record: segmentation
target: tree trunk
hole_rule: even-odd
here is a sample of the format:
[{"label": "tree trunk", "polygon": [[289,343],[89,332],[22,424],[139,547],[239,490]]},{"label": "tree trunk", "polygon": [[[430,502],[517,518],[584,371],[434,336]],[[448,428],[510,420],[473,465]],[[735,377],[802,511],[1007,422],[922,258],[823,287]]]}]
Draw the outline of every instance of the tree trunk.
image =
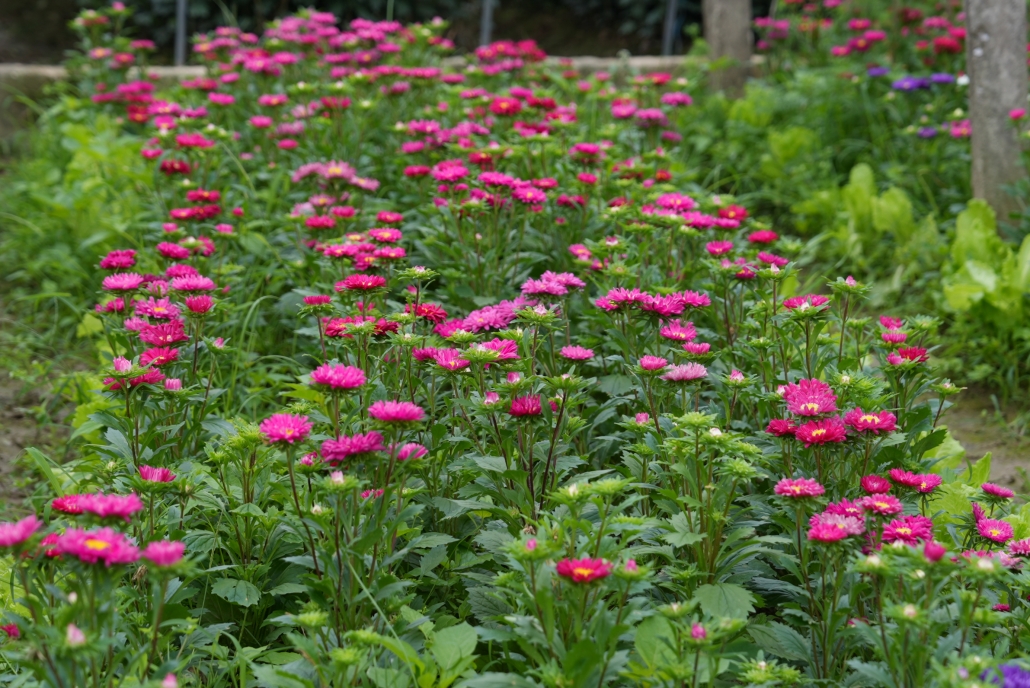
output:
[{"label": "tree trunk", "polygon": [[703,0],[704,37],[709,46],[710,56],[714,63],[709,77],[712,88],[717,91],[721,90],[731,97],[739,97],[743,92],[749,69],[752,47],[751,18],[751,0]]},{"label": "tree trunk", "polygon": [[1027,13],[1026,0],[966,0],[967,24],[967,68],[969,79],[969,113],[972,132],[972,167],[971,172],[973,195],[987,201],[995,210],[1000,220],[1007,220],[1010,213],[1021,209],[1021,202],[1004,188],[1027,176],[1021,157],[1018,132],[1009,119],[1010,110],[1027,107],[1027,74],[1026,51]]}]

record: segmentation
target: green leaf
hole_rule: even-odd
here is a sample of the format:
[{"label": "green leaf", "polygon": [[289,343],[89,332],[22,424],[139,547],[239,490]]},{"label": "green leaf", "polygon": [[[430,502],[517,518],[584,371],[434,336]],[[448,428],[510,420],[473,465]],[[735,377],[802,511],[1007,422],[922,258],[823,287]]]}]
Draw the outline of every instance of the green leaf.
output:
[{"label": "green leaf", "polygon": [[254,678],[259,686],[263,688],[312,688],[313,683],[277,667],[268,665],[258,665],[254,671]]},{"label": "green leaf", "polygon": [[455,666],[464,658],[472,656],[476,648],[478,640],[475,629],[466,622],[435,632],[431,652],[442,669],[449,669]]},{"label": "green leaf", "polygon": [[407,688],[410,683],[410,673],[391,668],[371,667],[368,671],[367,675],[374,685],[378,688]]},{"label": "green leaf", "polygon": [[674,663],[677,658],[672,644],[675,637],[670,623],[665,617],[658,615],[653,615],[644,620],[637,628],[634,644],[637,653],[649,667],[656,668]]},{"label": "green leaf", "polygon": [[1020,290],[1025,293],[1030,291],[1030,235],[1027,235],[1022,242],[1017,256],[1016,263]]},{"label": "green leaf", "polygon": [[261,593],[256,586],[248,582],[229,578],[225,578],[215,582],[212,587],[212,592],[216,595],[232,603],[247,607],[258,603],[261,597]]},{"label": "green leaf", "polygon": [[495,672],[487,672],[477,676],[466,680],[458,684],[457,688],[538,688],[539,684],[531,679],[518,674],[503,673]]},{"label": "green leaf", "polygon": [[63,486],[51,468],[52,461],[33,446],[25,449],[26,454],[33,460],[47,479],[55,493],[59,496],[64,496]]},{"label": "green leaf", "polygon": [[431,533],[424,533],[413,539],[408,546],[413,549],[420,549],[424,548],[431,549],[437,546],[449,544],[456,541],[455,537],[442,533],[429,532]]},{"label": "green leaf", "polygon": [[751,626],[748,632],[760,648],[766,652],[787,660],[807,662],[812,662],[811,645],[807,639],[791,627],[777,622],[772,622],[767,624]]},{"label": "green leaf", "polygon": [[301,593],[307,593],[309,590],[307,586],[296,583],[283,583],[268,591],[269,594],[276,595],[281,595]]},{"label": "green leaf", "polygon": [[754,595],[741,586],[729,583],[704,584],[695,591],[694,598],[700,605],[702,610],[709,616],[721,618],[735,618],[746,619],[748,615],[754,612]]},{"label": "green leaf", "polygon": [[90,337],[104,331],[103,323],[100,319],[89,313],[86,313],[76,329],[76,337],[81,338]]},{"label": "green leaf", "polygon": [[667,533],[662,536],[662,539],[675,547],[680,547],[692,545],[703,540],[705,536],[691,531],[688,521],[684,513],[680,513],[674,515],[670,520],[670,524],[673,528],[673,532]]},{"label": "green leaf", "polygon": [[908,239],[915,231],[915,226],[912,204],[905,192],[900,189],[893,187],[884,192],[879,198],[872,199],[872,225],[880,234],[892,232],[899,243]]}]

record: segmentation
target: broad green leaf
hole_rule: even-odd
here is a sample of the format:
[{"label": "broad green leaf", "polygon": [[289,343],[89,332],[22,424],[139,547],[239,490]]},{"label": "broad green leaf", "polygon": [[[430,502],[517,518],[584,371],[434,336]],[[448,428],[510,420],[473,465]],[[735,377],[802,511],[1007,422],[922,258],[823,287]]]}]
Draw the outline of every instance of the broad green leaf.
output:
[{"label": "broad green leaf", "polygon": [[431,652],[442,669],[449,669],[455,666],[464,658],[469,657],[474,653],[478,640],[475,629],[466,622],[435,632]]},{"label": "broad green leaf", "polygon": [[487,672],[475,677],[465,680],[458,684],[458,688],[538,688],[539,684],[527,677],[517,674],[493,672]]},{"label": "broad green leaf", "polygon": [[296,583],[283,583],[268,591],[269,594],[277,595],[281,595],[301,593],[307,593],[309,590],[307,586]]},{"label": "broad green leaf", "polygon": [[276,666],[266,665],[258,665],[254,671],[254,678],[258,686],[265,688],[312,688],[312,682],[301,678]]},{"label": "broad green leaf", "polygon": [[644,620],[637,628],[634,644],[636,652],[648,666],[655,668],[674,663],[676,659],[676,654],[672,644],[675,637],[670,623],[665,617],[658,615],[653,615]]},{"label": "broad green leaf", "polygon": [[754,595],[741,586],[729,583],[704,584],[695,591],[694,597],[707,615],[720,618],[736,618],[745,619],[750,614],[754,612]]},{"label": "broad green leaf", "polygon": [[1019,287],[1022,292],[1030,292],[1030,235],[1027,235],[1022,242],[1017,257],[1016,262],[1018,274],[1018,283]]},{"label": "broad green leaf", "polygon": [[394,668],[370,667],[367,674],[374,685],[378,688],[407,688],[410,684],[411,677],[410,672],[403,672]]},{"label": "broad green leaf", "polygon": [[784,659],[793,661],[812,662],[811,643],[793,628],[777,622],[751,626],[747,631],[761,649],[768,653]]},{"label": "broad green leaf", "polygon": [[257,587],[248,582],[229,578],[225,578],[215,582],[212,587],[212,592],[216,595],[232,603],[247,607],[258,603],[262,594]]},{"label": "broad green leaf", "polygon": [[915,225],[912,204],[905,192],[893,186],[885,192],[878,198],[872,199],[872,225],[880,234],[892,232],[898,242],[904,242],[915,233]]},{"label": "broad green leaf", "polygon": [[103,322],[93,314],[86,313],[76,329],[76,336],[80,338],[90,337],[104,331]]}]

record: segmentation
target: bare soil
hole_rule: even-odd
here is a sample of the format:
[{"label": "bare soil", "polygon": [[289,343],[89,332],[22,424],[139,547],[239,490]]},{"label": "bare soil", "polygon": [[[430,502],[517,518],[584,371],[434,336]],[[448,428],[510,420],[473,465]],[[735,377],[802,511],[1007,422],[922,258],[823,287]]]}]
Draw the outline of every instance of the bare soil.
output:
[{"label": "bare soil", "polygon": [[1030,488],[1030,438],[1025,435],[1028,410],[1026,406],[1013,403],[1006,405],[997,404],[988,391],[971,389],[955,397],[956,405],[946,413],[943,421],[953,436],[966,450],[968,459],[975,461],[987,453],[991,453],[991,480],[1024,493]]}]

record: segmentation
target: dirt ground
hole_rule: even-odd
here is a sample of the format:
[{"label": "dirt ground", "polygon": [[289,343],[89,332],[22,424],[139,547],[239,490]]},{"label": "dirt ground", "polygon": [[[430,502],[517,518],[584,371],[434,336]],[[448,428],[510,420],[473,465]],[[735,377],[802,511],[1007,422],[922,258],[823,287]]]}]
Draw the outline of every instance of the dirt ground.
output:
[{"label": "dirt ground", "polygon": [[975,461],[988,452],[992,453],[991,480],[1024,493],[1030,489],[1030,437],[1026,436],[1025,418],[1020,422],[1020,415],[1026,416],[1030,409],[1013,404],[998,408],[988,392],[980,390],[968,390],[953,398],[957,405],[945,414],[943,422],[965,449],[969,458]]}]

